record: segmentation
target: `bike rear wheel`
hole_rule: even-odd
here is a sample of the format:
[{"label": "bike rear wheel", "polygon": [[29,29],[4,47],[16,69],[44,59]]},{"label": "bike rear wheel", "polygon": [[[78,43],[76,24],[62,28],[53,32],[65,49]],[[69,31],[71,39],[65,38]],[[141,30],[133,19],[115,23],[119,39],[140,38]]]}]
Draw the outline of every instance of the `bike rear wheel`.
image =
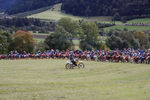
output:
[{"label": "bike rear wheel", "polygon": [[68,63],[65,65],[66,69],[71,69],[71,65]]}]

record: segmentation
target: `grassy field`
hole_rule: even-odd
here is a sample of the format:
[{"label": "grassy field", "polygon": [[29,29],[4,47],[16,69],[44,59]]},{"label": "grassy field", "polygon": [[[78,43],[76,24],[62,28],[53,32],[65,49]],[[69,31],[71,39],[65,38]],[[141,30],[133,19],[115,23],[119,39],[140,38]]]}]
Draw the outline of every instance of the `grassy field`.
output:
[{"label": "grassy field", "polygon": [[104,28],[105,31],[112,29],[119,29],[123,30],[125,28],[129,30],[143,31],[144,30],[150,30],[150,26],[114,26],[110,27]]},{"label": "grassy field", "polygon": [[34,38],[34,41],[37,43],[44,42],[45,40],[46,39]]},{"label": "grassy field", "polygon": [[89,62],[85,61],[86,68],[82,69],[66,70],[64,67],[66,60],[52,60],[0,60],[0,100],[149,100],[150,96],[149,94],[150,92],[150,66],[148,65],[133,64],[111,63],[93,62]]},{"label": "grassy field", "polygon": [[[89,17],[75,16],[68,14],[65,13],[61,11],[61,5],[63,4],[59,3],[61,4],[57,4],[53,6],[46,7],[31,11],[17,14],[13,16],[23,17],[26,16],[30,18],[33,18],[46,19],[58,21],[60,19],[64,17],[68,17],[74,20],[83,20],[91,22],[107,23],[113,23],[112,21],[112,17],[110,16],[99,16]],[[126,24],[134,24],[132,23],[137,24],[141,23],[146,24],[150,24],[150,18],[137,18],[139,19],[134,19],[129,21],[128,20]],[[119,21],[115,21],[116,24],[121,24],[123,23]]]},{"label": "grassy field", "polygon": [[127,24],[137,23],[150,24],[150,18],[140,18],[138,19],[134,19],[127,22]]},{"label": "grassy field", "polygon": [[[42,42],[44,42],[45,38],[43,38],[44,35],[44,37],[49,35],[51,33],[47,34],[49,33],[37,33],[39,32],[35,33],[31,32],[34,37],[35,42],[37,43]],[[40,37],[41,37],[41,38],[40,39]]]},{"label": "grassy field", "polygon": [[83,19],[81,17],[69,15],[70,14],[66,14],[60,11],[61,7],[61,4],[57,4],[55,5],[49,9],[38,13],[27,16],[30,18],[36,18],[43,19],[56,20],[56,21],[64,17],[68,17],[74,20],[78,20]]},{"label": "grassy field", "polygon": [[74,48],[76,50],[80,50],[80,41],[78,40],[73,40]]},{"label": "grassy field", "polygon": [[[33,11],[20,14],[16,15],[19,16],[17,15],[22,16],[28,16],[29,18],[33,18],[46,19],[53,20],[57,21],[62,18],[65,17],[71,18],[73,20],[83,20],[91,22],[96,22],[94,21],[105,23],[112,23],[112,17],[101,16],[93,17],[89,17],[75,16],[68,14],[65,13],[61,11],[61,4],[56,4],[56,5],[49,7],[49,10],[48,7],[44,8],[42,8],[38,10]],[[119,22],[115,21],[117,22],[115,23],[121,23]],[[45,9],[45,11],[42,10]]]}]

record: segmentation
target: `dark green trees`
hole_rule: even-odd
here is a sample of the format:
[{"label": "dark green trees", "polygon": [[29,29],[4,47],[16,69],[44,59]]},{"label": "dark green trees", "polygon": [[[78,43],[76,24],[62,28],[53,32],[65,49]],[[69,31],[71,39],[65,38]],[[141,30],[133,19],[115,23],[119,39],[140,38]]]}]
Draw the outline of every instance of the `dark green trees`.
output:
[{"label": "dark green trees", "polygon": [[121,50],[125,48],[128,49],[126,48],[140,49],[138,48],[143,49],[148,49],[150,46],[149,38],[148,34],[147,34],[143,32],[134,32],[122,30],[123,31],[117,31],[116,29],[116,33],[114,30],[113,33],[115,34],[111,35],[107,40],[106,38],[106,44],[109,48],[113,50],[114,49],[119,49]]},{"label": "dark green trees", "polygon": [[149,0],[65,0],[65,2],[63,4],[62,9],[66,11],[66,13],[70,13],[74,15],[87,16],[115,16],[118,20],[119,16],[138,16],[149,15],[150,9],[149,10],[150,2]]},{"label": "dark green trees", "polygon": [[80,48],[84,50],[86,49],[90,50],[89,49],[91,50],[92,48],[99,49],[100,47],[101,42],[99,38],[99,30],[96,24],[92,23],[82,23],[81,26],[83,33],[83,35],[81,37]]},{"label": "dark green trees", "polygon": [[12,41],[12,37],[8,32],[4,32],[0,31],[0,54],[4,54],[8,53],[11,48]]},{"label": "dark green trees", "polygon": [[74,39],[78,39],[80,42],[80,48],[84,50],[87,49],[92,49],[92,48],[96,49],[100,48],[101,40],[100,42],[99,35],[99,30],[96,24],[92,23],[88,23],[84,22],[79,24],[78,22],[74,21],[70,20],[72,19],[65,18],[61,18],[63,19],[60,19],[56,28],[55,32],[50,35],[45,41],[45,42],[49,47],[51,49],[56,49],[63,50],[71,48],[73,45],[73,44],[72,40]]},{"label": "dark green trees", "polygon": [[46,49],[54,49],[65,50],[71,48],[72,44],[72,40],[71,36],[72,38],[71,34],[68,33],[63,27],[59,26],[57,26],[57,27],[54,33],[53,33],[49,36],[46,38],[45,42],[48,46],[49,48]]}]

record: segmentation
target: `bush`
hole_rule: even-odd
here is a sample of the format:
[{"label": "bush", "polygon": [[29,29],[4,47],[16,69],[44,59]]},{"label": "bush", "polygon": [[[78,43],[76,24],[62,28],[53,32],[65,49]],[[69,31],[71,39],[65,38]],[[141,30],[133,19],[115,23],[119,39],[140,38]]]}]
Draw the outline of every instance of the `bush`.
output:
[{"label": "bush", "polygon": [[23,53],[24,51],[29,52],[33,52],[34,46],[34,42],[33,35],[31,33],[20,30],[19,30],[13,35],[14,39],[12,46],[15,51],[16,49],[19,53]]},{"label": "bush", "polygon": [[12,37],[8,32],[4,32],[0,31],[0,54],[6,54],[10,51],[12,42]]},{"label": "bush", "polygon": [[72,37],[69,33],[65,31],[63,27],[59,26],[57,26],[57,27],[54,33],[53,33],[46,38],[45,43],[46,44],[47,44],[49,48],[47,49],[54,49],[65,50],[71,48],[72,44],[73,45],[72,41]]}]

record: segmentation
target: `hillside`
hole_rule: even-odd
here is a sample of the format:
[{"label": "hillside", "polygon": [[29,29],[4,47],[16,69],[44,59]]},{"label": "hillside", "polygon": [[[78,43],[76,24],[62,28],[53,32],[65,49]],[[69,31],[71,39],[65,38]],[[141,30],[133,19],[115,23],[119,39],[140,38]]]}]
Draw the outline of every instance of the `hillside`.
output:
[{"label": "hillside", "polygon": [[0,10],[4,10],[3,11],[7,9],[8,8],[9,8],[13,5],[20,1],[21,0],[0,0]]},{"label": "hillside", "polygon": [[150,10],[150,1],[148,0],[67,0],[63,3],[62,7],[62,11],[63,10],[67,13],[74,14],[72,15],[85,16],[116,16],[114,15],[119,16],[144,16],[149,14]]},{"label": "hillside", "polygon": [[55,20],[56,21],[64,17],[68,17],[74,20],[76,20],[83,19],[81,17],[69,15],[70,14],[66,14],[62,12],[61,11],[61,5],[63,4],[59,3],[61,4],[57,4],[49,7],[46,7],[50,9],[43,8],[41,8],[44,10],[45,9],[45,11],[40,11],[42,10],[40,9],[36,10],[35,10],[29,13],[33,13],[32,14],[26,13],[18,14],[16,15],[21,15],[19,16],[24,15],[28,16],[28,18],[35,18],[44,19]]},{"label": "hillside", "polygon": [[[88,17],[74,16],[70,14],[67,14],[61,11],[61,9],[62,3],[58,4],[51,6],[46,7],[31,11],[17,14],[14,16],[23,17],[27,16],[29,18],[35,18],[44,19],[46,21],[50,21],[52,20],[57,21],[62,18],[65,17],[71,18],[73,20],[82,20],[90,22],[95,22],[107,24],[108,23],[113,23],[112,18],[113,17],[107,16],[96,16]],[[131,20],[127,21],[124,25],[123,23],[119,21],[115,21],[116,26],[106,28],[103,30],[117,29],[121,29],[123,30],[125,28],[129,30],[137,30],[139,31],[150,30],[149,27],[150,29],[150,18],[138,18],[136,19]],[[135,26],[138,24],[140,24],[139,26]]]},{"label": "hillside", "polygon": [[78,16],[74,16],[70,14],[67,14],[62,11],[61,10],[62,3],[59,3],[54,5],[46,7],[45,7],[38,9],[34,10],[21,13],[15,14],[13,15],[17,17],[21,17],[36,18],[48,20],[52,20],[57,21],[62,18],[66,17],[70,18],[74,20],[80,20],[84,19],[86,21],[95,22],[95,21],[99,22],[112,23],[112,17],[110,16],[100,16],[86,17]]},{"label": "hillside", "polygon": [[13,15],[17,17],[21,17],[36,18],[48,20],[52,20],[57,21],[62,18],[66,17],[70,18],[74,20],[80,20],[85,19],[83,20],[88,21],[95,22],[93,21],[102,22],[108,22],[108,23],[112,22],[112,17],[100,16],[90,17],[86,18],[88,17],[76,16],[74,16],[70,14],[67,14],[62,11],[61,10],[62,3],[59,3],[54,5],[46,7],[45,7],[38,9],[34,10],[21,13],[15,14]]},{"label": "hillside", "polygon": [[17,14],[17,13],[29,11],[39,9],[40,8],[50,6],[61,2],[64,0],[21,0],[18,2],[10,8],[8,8],[6,12],[10,14]]},{"label": "hillside", "polygon": [[[30,11],[45,7],[51,6],[59,3],[63,3],[62,4],[61,10],[66,13],[71,14],[78,16],[83,16],[87,17],[92,16],[114,16],[117,20],[121,20],[121,17],[124,16],[129,16],[134,18],[143,17],[149,17],[150,7],[149,9],[150,3],[150,1],[148,0],[111,0],[43,0],[29,0],[31,1],[25,0],[20,0],[20,1],[16,3],[12,6],[7,9],[7,13],[12,14],[16,14],[18,13]],[[10,2],[8,2],[8,0],[4,1],[6,2],[5,4],[3,0],[0,1],[0,2],[3,1],[3,7],[6,3],[8,6]],[[11,2],[16,1],[18,0],[14,0]]]}]

